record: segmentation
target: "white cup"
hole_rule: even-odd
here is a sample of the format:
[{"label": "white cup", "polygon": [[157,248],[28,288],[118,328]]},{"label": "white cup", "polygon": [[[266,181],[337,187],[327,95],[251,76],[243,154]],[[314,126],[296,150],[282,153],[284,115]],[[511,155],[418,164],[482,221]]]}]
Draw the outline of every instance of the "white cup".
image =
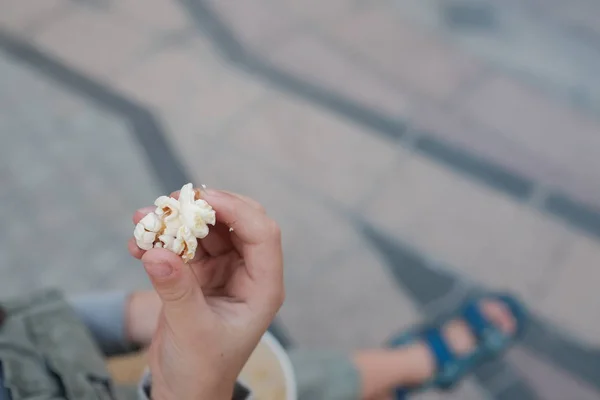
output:
[{"label": "white cup", "polygon": [[271,351],[275,354],[280,364],[285,379],[286,387],[286,400],[297,400],[297,386],[293,367],[287,353],[276,338],[268,331],[262,337],[261,341],[268,346]]}]

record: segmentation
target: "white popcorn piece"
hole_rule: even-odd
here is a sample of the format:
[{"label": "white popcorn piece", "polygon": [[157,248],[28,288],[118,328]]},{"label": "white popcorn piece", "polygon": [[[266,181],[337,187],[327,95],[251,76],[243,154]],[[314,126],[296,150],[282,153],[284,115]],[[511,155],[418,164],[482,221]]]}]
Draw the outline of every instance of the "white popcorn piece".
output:
[{"label": "white popcorn piece", "polygon": [[179,216],[180,212],[180,204],[178,200],[174,198],[167,196],[160,196],[154,203],[157,208],[155,212],[157,215],[163,217],[166,222],[177,220]]},{"label": "white popcorn piece", "polygon": [[[179,241],[184,242],[179,246],[183,247],[183,252],[182,257],[185,262],[187,262],[193,259],[195,255],[197,248],[198,243],[196,237],[192,233],[188,227],[184,225],[179,229],[176,241],[176,244],[179,245]],[[208,233],[208,227],[207,229],[207,235]],[[205,237],[206,235],[202,236]]]},{"label": "white popcorn piece", "polygon": [[207,224],[215,225],[215,213],[205,200],[200,199],[196,200],[195,197],[197,193],[194,190],[191,184],[187,184],[181,189],[179,198],[180,206],[181,218],[183,225],[187,227],[195,237],[202,238],[208,234],[208,228]]},{"label": "white popcorn piece", "polygon": [[153,213],[149,213],[143,218],[140,221],[136,226],[134,230],[134,235],[137,244],[141,249],[148,250],[152,248],[157,236],[157,233],[164,227],[163,222],[159,219],[157,215]]},{"label": "white popcorn piece", "polygon": [[197,239],[201,239],[207,236],[209,232],[209,225],[216,225],[216,213],[205,200],[201,199],[199,191],[193,189],[193,185],[190,183],[183,186],[180,192],[179,199],[163,196],[159,197],[155,202],[156,208],[154,212],[147,215],[137,224],[134,230],[134,236],[137,244],[141,249],[146,250],[153,248],[165,248],[181,256],[184,261],[188,262],[194,258],[198,244]]}]

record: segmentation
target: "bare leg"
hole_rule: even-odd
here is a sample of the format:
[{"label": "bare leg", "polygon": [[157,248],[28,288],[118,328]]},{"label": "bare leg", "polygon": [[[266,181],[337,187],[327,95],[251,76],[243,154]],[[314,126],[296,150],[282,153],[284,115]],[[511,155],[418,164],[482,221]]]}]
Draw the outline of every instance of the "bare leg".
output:
[{"label": "bare leg", "polygon": [[[416,343],[402,348],[389,350],[381,349],[359,351],[355,353],[353,359],[362,379],[362,398],[370,400],[389,398],[389,393],[399,386],[413,386],[424,382],[435,373],[435,361],[428,347],[423,343]],[[447,323],[443,330],[444,335],[454,353],[458,355],[467,353],[473,349],[476,344],[475,340],[466,324],[461,320],[455,320]],[[483,301],[480,306],[483,313],[492,323],[504,332],[511,333],[515,330],[515,322],[510,313],[501,303],[490,301]]]},{"label": "bare leg", "polygon": [[137,291],[130,295],[127,307],[125,327],[127,336],[130,341],[144,347],[149,345],[158,323],[158,319],[162,305],[159,296],[153,291]]}]

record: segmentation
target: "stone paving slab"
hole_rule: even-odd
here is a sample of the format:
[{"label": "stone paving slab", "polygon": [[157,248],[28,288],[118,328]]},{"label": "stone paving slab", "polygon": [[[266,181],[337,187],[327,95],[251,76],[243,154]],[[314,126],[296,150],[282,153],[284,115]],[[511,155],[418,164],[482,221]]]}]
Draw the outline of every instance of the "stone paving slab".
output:
[{"label": "stone paving slab", "polygon": [[561,258],[561,264],[552,275],[544,291],[540,304],[540,310],[547,318],[551,318],[560,326],[584,339],[589,343],[600,348],[600,314],[597,303],[591,297],[596,290],[596,284],[600,279],[600,268],[598,268],[598,260],[600,260],[600,246],[597,241],[587,237],[579,237],[576,241],[572,242],[568,249]]},{"label": "stone paving slab", "polygon": [[547,3],[542,0],[530,0],[532,9],[536,11],[541,11],[545,14],[551,17],[552,20],[565,24],[577,36],[582,39],[586,39],[591,44],[597,40],[600,33],[600,7],[598,2],[587,0],[580,0],[571,2],[567,4],[561,1],[552,1],[551,7],[544,7]]},{"label": "stone paving slab", "polygon": [[124,15],[83,6],[73,6],[59,18],[55,19],[47,24],[34,35],[34,42],[44,50],[59,58],[67,64],[84,71],[96,77],[107,79],[112,75],[120,72],[148,50],[156,37],[152,37],[155,31],[139,24],[135,25],[131,19]]},{"label": "stone paving slab", "polygon": [[5,29],[21,34],[28,35],[36,24],[53,15],[62,12],[69,6],[69,0],[40,0],[24,1],[2,0],[0,3],[0,26]]},{"label": "stone paving slab", "polygon": [[225,24],[231,27],[243,45],[251,48],[255,51],[270,52],[272,48],[282,42],[300,26],[301,22],[282,6],[269,0],[248,0],[241,2],[233,0],[209,0],[207,2],[219,16]]},{"label": "stone paving slab", "polygon": [[[538,150],[525,148],[512,138],[501,134],[496,130],[477,121],[471,116],[457,110],[442,106],[420,102],[413,106],[409,115],[412,129],[419,134],[423,134],[436,139],[453,147],[469,153],[480,159],[501,167],[515,176],[523,178],[543,187],[556,187],[563,188],[572,187],[572,182],[567,171],[541,155]],[[585,188],[586,192],[595,188]],[[522,197],[528,197],[528,193]]]},{"label": "stone paving slab", "polygon": [[323,26],[352,14],[361,12],[370,8],[379,1],[365,0],[331,0],[324,2],[317,0],[307,0],[303,1],[287,0],[269,0],[274,5],[283,6],[290,13],[297,16],[301,19],[316,24]]},{"label": "stone paving slab", "polygon": [[476,61],[468,55],[447,46],[443,41],[430,35],[408,21],[396,18],[386,8],[374,8],[345,18],[327,28],[325,32],[355,54],[362,56],[367,64],[373,66],[397,83],[414,90],[418,93],[440,101],[448,101],[461,85],[479,72],[480,67]]},{"label": "stone paving slab", "polygon": [[110,2],[109,9],[114,13],[122,14],[134,21],[139,22],[155,29],[166,31],[180,31],[191,27],[192,22],[188,15],[178,6],[177,2],[168,0],[122,0],[115,2]]},{"label": "stone paving slab", "polygon": [[288,300],[281,313],[282,321],[290,332],[294,332],[300,346],[307,348],[331,348],[352,351],[358,348],[379,347],[394,333],[403,331],[419,321],[418,314],[409,298],[397,290],[394,283],[389,279],[387,270],[376,253],[365,248],[364,244],[360,240],[350,243],[343,251],[333,252],[303,280],[296,279],[290,282],[287,292]]},{"label": "stone paving slab", "polygon": [[581,381],[556,367],[541,360],[525,350],[518,348],[509,353],[507,357],[511,361],[515,368],[526,376],[528,381],[534,386],[540,398],[547,400],[562,400],[566,399],[589,400],[596,400],[600,398],[597,392],[584,382]]},{"label": "stone paving slab", "polygon": [[265,96],[268,88],[245,73],[239,71],[224,63],[210,48],[204,40],[195,39],[190,41],[156,52],[130,68],[114,80],[112,86],[141,103],[152,107],[168,129],[174,133],[174,139],[179,143],[199,135],[203,137],[217,134],[223,124],[234,118],[237,113]]},{"label": "stone paving slab", "polygon": [[270,55],[269,59],[279,67],[294,74],[299,77],[354,100],[363,105],[391,115],[406,115],[409,108],[408,96],[400,90],[391,86],[387,81],[371,71],[356,65],[352,57],[333,46],[328,46],[320,37],[313,33],[301,33],[287,41]]},{"label": "stone paving slab", "polygon": [[369,206],[367,214],[372,221],[435,257],[461,269],[466,276],[483,282],[497,288],[507,288],[518,292],[529,302],[537,301],[536,296],[545,284],[545,276],[557,266],[557,258],[570,239],[570,233],[560,224],[552,221],[535,211],[485,189],[471,181],[450,172],[426,159],[415,155],[408,161],[397,165],[394,173],[385,181]]},{"label": "stone paving slab", "polygon": [[[586,132],[598,130],[598,81],[596,72],[600,63],[597,52],[600,40],[589,23],[598,17],[597,3],[588,0],[569,2],[568,6],[559,2],[521,1],[454,0],[441,3],[435,0],[394,0],[389,3],[399,17],[410,20],[430,34],[441,37],[461,50],[479,58],[487,65],[487,72],[455,95],[454,100],[459,104],[465,96],[470,97],[473,89],[495,87],[494,93],[487,92],[475,97],[467,114],[460,117],[488,123],[483,129],[494,130],[498,138],[472,139],[483,144],[481,154],[496,154],[495,160],[507,168],[511,168],[515,159],[518,169],[527,170],[531,176],[542,180],[542,184],[556,187],[588,204],[597,205],[598,199],[595,182],[594,168],[589,166],[590,158],[566,161],[571,155],[578,159],[582,140],[588,148],[598,147],[591,139],[584,139]],[[453,139],[454,132],[441,129],[436,134]],[[565,137],[574,137],[571,143],[560,142]],[[531,157],[519,156],[525,149]],[[504,150],[493,150],[499,142]],[[520,141],[532,139],[527,147]],[[554,151],[554,158],[548,155],[548,151]],[[557,131],[572,133],[565,136]],[[597,121],[583,122],[591,118]],[[513,153],[508,147],[516,148]]]},{"label": "stone paving slab", "polygon": [[566,2],[527,0],[508,0],[499,3],[491,0],[451,0],[444,2],[433,0],[390,0],[397,13],[416,22],[423,27],[439,36],[443,36],[450,42],[486,61],[496,70],[502,71],[546,90],[549,96],[559,98],[563,101],[596,113],[600,110],[600,82],[596,72],[600,64],[597,50],[600,39],[597,32],[598,6],[595,1],[581,0]]},{"label": "stone paving slab", "polygon": [[3,183],[0,194],[3,206],[0,216],[3,227],[0,253],[7,259],[0,267],[11,278],[0,280],[0,291],[5,295],[15,295],[23,290],[51,286],[57,286],[70,292],[86,290],[129,289],[148,285],[142,269],[127,253],[126,244],[132,229],[130,218],[134,210],[159,193],[156,183],[150,176],[142,153],[130,134],[126,121],[98,110],[85,101],[46,81],[35,72],[1,56],[0,61],[0,94],[3,106],[0,110],[0,120],[5,131],[4,144],[1,148],[0,167]]},{"label": "stone paving slab", "polygon": [[[542,187],[540,191],[533,181],[525,176],[514,174],[506,166],[506,162],[496,165],[461,149],[453,149],[438,140],[432,142],[430,137],[418,137],[419,150],[461,172],[471,175],[483,183],[503,192],[508,192],[520,199],[531,198],[535,206],[560,217],[575,226],[596,235],[600,235],[600,214],[586,202],[571,198],[573,194],[563,188],[552,188]],[[397,118],[391,118],[372,109],[367,109],[308,82],[302,81],[282,70],[273,68],[251,52],[243,51],[227,27],[220,24],[210,9],[198,3],[190,9],[198,19],[199,27],[208,25],[213,43],[221,49],[228,60],[243,70],[247,70],[287,92],[292,92],[359,124],[372,128],[380,134],[392,138],[407,137],[410,146],[414,134],[406,135],[406,125],[399,122]],[[476,75],[474,80],[466,81],[464,89],[468,89],[482,78]],[[419,93],[413,93],[418,99],[423,100]],[[546,170],[542,164],[536,170]],[[360,60],[354,56],[354,61]]]},{"label": "stone paving slab", "polygon": [[348,207],[357,206],[363,197],[361,188],[371,187],[404,153],[391,142],[375,136],[365,135],[363,131],[344,121],[322,112],[307,103],[278,95],[273,97],[248,118],[240,120],[226,137],[230,143],[269,161],[271,166],[284,171],[304,185],[326,193],[341,204]]},{"label": "stone paving slab", "polygon": [[157,111],[163,111],[172,108],[178,108],[190,101],[190,96],[206,90],[210,83],[215,72],[212,64],[207,62],[206,49],[207,45],[200,40],[195,40],[191,43],[164,49],[146,57],[141,61],[136,63],[116,77],[111,80],[111,85],[128,97]]},{"label": "stone paving slab", "polygon": [[532,153],[553,169],[559,169],[565,177],[559,181],[562,187],[571,188],[571,191],[585,197],[594,204],[600,203],[600,193],[596,187],[599,165],[597,151],[600,147],[600,139],[597,134],[600,130],[600,122],[567,108],[545,96],[540,92],[510,80],[495,78],[483,83],[471,93],[464,106],[468,113],[505,138]]}]

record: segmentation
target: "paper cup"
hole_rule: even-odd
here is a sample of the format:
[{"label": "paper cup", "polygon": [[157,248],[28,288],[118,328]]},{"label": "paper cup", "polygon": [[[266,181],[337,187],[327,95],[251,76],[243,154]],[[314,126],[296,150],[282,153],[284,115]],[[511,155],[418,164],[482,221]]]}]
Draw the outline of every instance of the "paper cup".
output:
[{"label": "paper cup", "polygon": [[297,400],[297,388],[295,376],[291,362],[286,352],[276,338],[268,332],[266,332],[246,364],[240,375],[240,381],[250,388],[254,395],[253,399],[276,400]]},{"label": "paper cup", "polygon": [[295,375],[291,362],[287,353],[276,338],[271,333],[267,331],[263,337],[262,340],[273,352],[279,360],[285,379],[286,385],[286,400],[297,400],[297,387]]}]

